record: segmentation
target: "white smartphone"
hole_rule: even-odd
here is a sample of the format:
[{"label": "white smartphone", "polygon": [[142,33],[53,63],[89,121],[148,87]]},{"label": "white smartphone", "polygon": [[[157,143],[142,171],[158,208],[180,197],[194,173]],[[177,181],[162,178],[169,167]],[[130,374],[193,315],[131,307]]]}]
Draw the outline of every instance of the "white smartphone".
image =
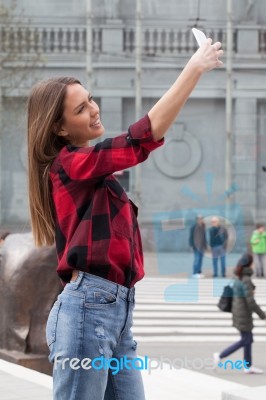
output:
[{"label": "white smartphone", "polygon": [[208,40],[207,39],[207,38],[205,34],[201,31],[195,28],[192,28],[192,31],[199,46],[199,47]]}]

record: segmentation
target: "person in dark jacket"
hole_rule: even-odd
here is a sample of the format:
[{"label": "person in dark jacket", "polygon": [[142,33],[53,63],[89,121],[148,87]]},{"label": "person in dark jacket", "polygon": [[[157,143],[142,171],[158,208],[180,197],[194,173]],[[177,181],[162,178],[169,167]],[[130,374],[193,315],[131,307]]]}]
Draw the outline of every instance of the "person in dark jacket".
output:
[{"label": "person in dark jacket", "polygon": [[211,249],[212,253],[213,265],[213,277],[218,277],[218,261],[220,258],[221,264],[221,273],[222,277],[226,277],[226,252],[228,237],[228,233],[226,228],[220,224],[220,221],[218,217],[213,217],[211,220],[212,226],[209,230],[209,242]]},{"label": "person in dark jacket", "polygon": [[244,348],[244,359],[248,367],[249,368],[244,368],[244,372],[249,373],[264,373],[261,369],[254,367],[252,363],[252,349],[253,337],[252,330],[254,326],[252,314],[254,311],[260,318],[265,320],[266,316],[265,312],[259,307],[254,298],[254,293],[255,287],[251,279],[253,272],[252,266],[253,258],[251,254],[244,254],[238,262],[235,271],[235,277],[233,287],[232,317],[233,325],[241,333],[241,339],[224,350],[220,353],[213,353],[214,365],[217,366],[222,359],[227,357],[242,347]]},{"label": "person in dark jacket", "polygon": [[189,244],[192,248],[194,253],[193,272],[193,277],[197,278],[201,278],[205,276],[202,273],[202,264],[204,253],[207,247],[206,235],[204,219],[202,215],[198,215],[196,221],[196,223],[191,227],[190,231]]}]

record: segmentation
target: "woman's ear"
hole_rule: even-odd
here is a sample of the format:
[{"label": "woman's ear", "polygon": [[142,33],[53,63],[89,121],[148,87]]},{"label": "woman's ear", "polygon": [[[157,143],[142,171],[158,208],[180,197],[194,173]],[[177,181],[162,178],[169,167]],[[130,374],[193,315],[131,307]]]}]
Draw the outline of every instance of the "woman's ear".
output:
[{"label": "woman's ear", "polygon": [[63,127],[56,133],[60,136],[68,136],[68,134]]},{"label": "woman's ear", "polygon": [[61,127],[59,123],[55,123],[53,126],[53,129],[54,133],[58,135],[59,136],[66,136],[68,135],[64,128],[63,127],[62,125]]}]

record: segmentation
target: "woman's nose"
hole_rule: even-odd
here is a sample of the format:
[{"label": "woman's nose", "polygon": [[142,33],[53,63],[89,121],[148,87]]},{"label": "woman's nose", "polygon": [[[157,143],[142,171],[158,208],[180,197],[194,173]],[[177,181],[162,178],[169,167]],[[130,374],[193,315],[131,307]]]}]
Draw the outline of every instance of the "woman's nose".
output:
[{"label": "woman's nose", "polygon": [[95,103],[91,104],[93,103],[90,103],[90,111],[92,115],[94,115],[99,112],[99,108],[97,104]]}]

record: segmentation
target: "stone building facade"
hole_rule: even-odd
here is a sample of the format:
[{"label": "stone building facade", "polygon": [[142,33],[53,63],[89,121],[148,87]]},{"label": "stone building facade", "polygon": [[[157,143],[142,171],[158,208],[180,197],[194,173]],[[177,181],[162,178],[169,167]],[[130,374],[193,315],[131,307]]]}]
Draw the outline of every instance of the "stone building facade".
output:
[{"label": "stone building facade", "polygon": [[[30,88],[36,81],[54,76],[70,75],[78,77],[91,92],[101,108],[101,117],[106,129],[105,137],[114,136],[123,131],[135,120],[136,75],[135,71],[136,23],[135,2],[130,0],[48,0],[41,2],[30,0],[20,0],[14,12],[15,17],[8,22],[1,16],[1,55],[13,48],[17,59],[2,63],[2,72],[10,72],[1,82],[2,104],[1,121],[0,226],[22,231],[27,229],[29,225],[27,194],[26,137],[26,99]],[[152,249],[154,223],[159,212],[167,219],[184,219],[184,215],[218,209],[222,202],[229,202],[223,194],[230,189],[226,185],[225,161],[227,156],[226,143],[226,47],[227,25],[226,0],[199,0],[174,1],[144,0],[142,4],[141,21],[142,30],[141,43],[141,82],[142,112],[143,116],[176,78],[197,47],[190,30],[195,24],[213,38],[222,42],[225,50],[224,67],[204,75],[176,122],[167,135],[165,146],[152,154],[140,168],[140,180],[141,194],[139,201],[141,225],[146,249]],[[229,200],[241,208],[242,224],[251,226],[258,221],[266,222],[266,175],[260,167],[266,163],[266,28],[266,1],[233,0],[233,47],[232,96],[233,117],[231,167],[234,191]],[[129,194],[134,198],[136,173],[133,168],[130,172]],[[16,81],[16,68],[19,64],[21,75],[24,67],[28,64],[28,69],[22,79]],[[35,54],[40,54],[39,62],[33,62]],[[11,1],[2,1],[7,7]],[[185,240],[180,247],[186,249]],[[164,248],[171,249],[171,242]]]}]

